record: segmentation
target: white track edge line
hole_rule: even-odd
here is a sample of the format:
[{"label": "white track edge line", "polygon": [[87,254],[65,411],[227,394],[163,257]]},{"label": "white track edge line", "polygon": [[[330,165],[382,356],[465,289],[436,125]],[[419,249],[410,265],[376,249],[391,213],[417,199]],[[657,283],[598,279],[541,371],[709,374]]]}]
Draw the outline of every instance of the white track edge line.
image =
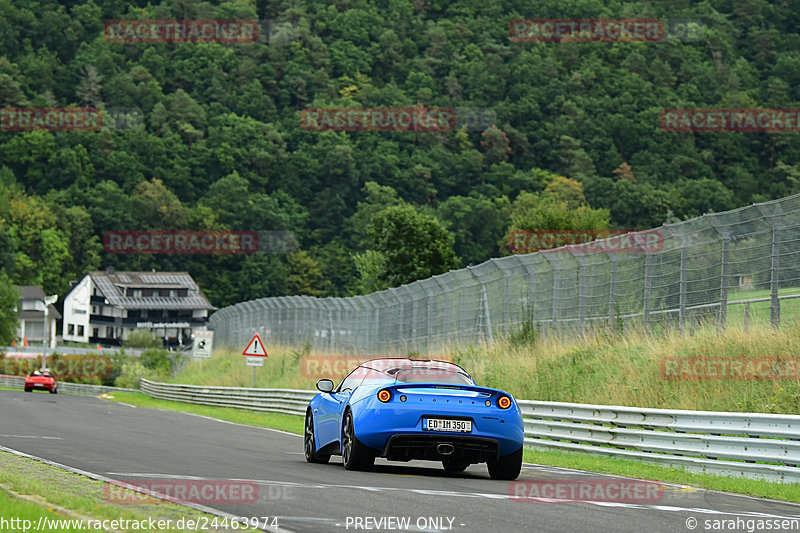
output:
[{"label": "white track edge line", "polygon": [[[147,495],[159,499],[196,510],[204,513],[239,522],[239,517],[226,512],[214,509],[205,505],[181,501],[175,498],[109,478],[104,476],[59,463],[0,445],[0,451],[4,451],[14,455],[34,460],[45,464],[99,481],[100,481]],[[271,533],[293,533],[291,530],[284,527],[274,528],[270,527],[268,528],[252,528]]]}]

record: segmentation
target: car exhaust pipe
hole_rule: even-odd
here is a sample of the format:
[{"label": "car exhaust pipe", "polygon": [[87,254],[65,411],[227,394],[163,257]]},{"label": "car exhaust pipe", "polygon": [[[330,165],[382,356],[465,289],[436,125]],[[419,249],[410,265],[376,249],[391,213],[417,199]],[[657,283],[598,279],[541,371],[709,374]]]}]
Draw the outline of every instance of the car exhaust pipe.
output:
[{"label": "car exhaust pipe", "polygon": [[451,455],[454,451],[454,447],[452,444],[448,443],[441,443],[437,445],[437,452],[442,455]]}]

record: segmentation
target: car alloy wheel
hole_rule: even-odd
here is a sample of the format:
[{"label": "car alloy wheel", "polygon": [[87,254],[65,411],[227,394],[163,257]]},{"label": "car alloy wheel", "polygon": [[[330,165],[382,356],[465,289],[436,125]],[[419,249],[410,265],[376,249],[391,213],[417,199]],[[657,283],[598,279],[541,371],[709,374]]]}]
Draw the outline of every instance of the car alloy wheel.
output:
[{"label": "car alloy wheel", "polygon": [[343,463],[346,469],[351,470],[367,470],[371,469],[374,463],[375,455],[368,447],[364,445],[356,438],[355,433],[352,415],[349,409],[345,415],[343,428],[342,447],[342,453]]},{"label": "car alloy wheel", "polygon": [[309,411],[306,414],[304,436],[304,450],[306,460],[311,463],[327,463],[330,458],[330,454],[319,454],[316,450],[316,446],[314,434],[313,414]]}]

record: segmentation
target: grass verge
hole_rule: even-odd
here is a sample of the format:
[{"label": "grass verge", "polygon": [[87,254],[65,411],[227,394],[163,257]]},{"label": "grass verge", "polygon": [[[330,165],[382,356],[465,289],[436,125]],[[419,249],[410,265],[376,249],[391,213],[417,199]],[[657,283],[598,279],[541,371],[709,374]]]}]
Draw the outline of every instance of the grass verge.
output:
[{"label": "grass verge", "polygon": [[[51,508],[46,507],[45,505],[28,502],[15,496],[8,492],[2,487],[0,487],[0,517],[8,519],[17,518],[17,524],[38,524],[39,518],[44,517],[51,520],[70,519],[70,516],[56,512]],[[74,528],[51,527],[49,531],[74,531]],[[24,529],[15,527],[12,529]]]},{"label": "grass verge", "polygon": [[[235,528],[211,528],[215,517],[184,506],[144,497],[134,492],[114,486],[113,492],[108,491],[111,485],[27,458],[0,451],[0,517],[7,519],[19,518],[29,520],[37,526],[40,516],[58,520],[76,520],[84,522],[98,520],[128,520],[127,527],[106,528],[107,530],[164,532],[169,531],[194,531],[194,528],[176,527],[181,519],[194,521],[203,520],[210,530],[229,531]],[[80,530],[79,526],[73,523],[72,527],[50,523],[43,531],[71,531]],[[154,529],[147,527],[150,519],[163,521],[170,520],[171,528]],[[241,526],[238,531],[252,531]],[[137,522],[140,527],[132,525],[132,520]]]},{"label": "grass verge", "polygon": [[[800,484],[782,484],[753,480],[692,473],[683,469],[671,468],[624,459],[595,457],[590,455],[543,451],[536,451],[525,449],[524,460],[531,463],[625,476],[658,481],[689,485],[696,487],[792,502],[800,503]],[[172,401],[155,399],[141,393],[114,393],[109,401],[122,402],[141,407],[157,408],[181,412],[188,412],[228,421],[260,427],[279,429],[301,435],[303,431],[303,418],[296,416],[257,412],[212,406],[197,405]]]},{"label": "grass verge", "polygon": [[155,408],[172,411],[190,413],[205,416],[236,423],[260,427],[276,429],[298,434],[302,434],[304,422],[301,417],[275,413],[262,412],[231,408],[191,404],[183,402],[156,399],[142,393],[115,392],[104,399],[114,402],[118,402],[146,408]]},{"label": "grass verge", "polygon": [[[766,324],[746,329],[733,327],[720,331],[711,323],[685,332],[667,328],[655,333],[627,327],[625,332],[602,329],[580,336],[568,331],[559,336],[540,337],[534,328],[521,343],[518,331],[489,345],[447,346],[423,357],[450,359],[465,368],[478,384],[506,390],[519,399],[712,411],[796,414],[800,411],[800,381],[796,372],[800,361],[800,321],[784,317],[783,325],[777,331]],[[338,381],[358,363],[376,356],[312,354],[310,348],[271,347],[264,367],[256,370],[255,386],[261,388],[288,388],[314,390],[315,380],[325,377]],[[178,383],[235,387],[251,387],[252,369],[245,366],[244,357],[235,352],[220,351],[202,363],[192,362],[174,381]],[[690,376],[665,374],[666,363],[682,365],[681,361],[721,360],[752,366],[752,361],[766,360],[770,369],[777,363],[790,371],[785,374],[761,379],[697,379]]]},{"label": "grass verge", "polygon": [[550,451],[537,451],[525,449],[524,460],[531,463],[652,480],[692,486],[707,489],[791,502],[800,503],[800,484],[782,484],[750,479],[718,476],[688,472],[684,469],[666,467],[625,459]]}]

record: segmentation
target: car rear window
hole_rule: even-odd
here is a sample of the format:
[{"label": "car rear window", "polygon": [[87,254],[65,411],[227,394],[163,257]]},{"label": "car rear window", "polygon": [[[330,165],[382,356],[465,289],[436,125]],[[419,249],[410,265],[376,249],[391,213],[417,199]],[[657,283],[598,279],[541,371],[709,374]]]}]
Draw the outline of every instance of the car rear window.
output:
[{"label": "car rear window", "polygon": [[472,380],[464,371],[455,367],[433,367],[425,365],[415,365],[398,369],[394,374],[397,381],[404,383],[440,383],[472,385]]},{"label": "car rear window", "polygon": [[473,381],[465,371],[456,365],[438,361],[412,361],[392,359],[370,361],[362,365],[352,373],[364,376],[361,385],[372,384],[379,384],[388,380],[403,383],[441,383],[461,385],[474,385]]}]

